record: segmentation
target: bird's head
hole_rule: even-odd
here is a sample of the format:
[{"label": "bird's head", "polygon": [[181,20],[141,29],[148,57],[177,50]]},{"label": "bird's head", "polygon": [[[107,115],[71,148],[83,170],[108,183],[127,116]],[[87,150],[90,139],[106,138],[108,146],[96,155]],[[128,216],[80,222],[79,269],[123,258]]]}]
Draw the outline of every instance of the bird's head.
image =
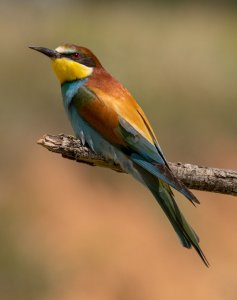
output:
[{"label": "bird's head", "polygon": [[61,84],[77,80],[83,79],[90,76],[93,72],[94,68],[102,66],[96,57],[89,49],[75,45],[71,44],[67,44],[58,47],[54,50],[43,47],[38,47],[30,46],[29,48],[40,52],[44,54],[50,58],[52,62],[52,66]]}]

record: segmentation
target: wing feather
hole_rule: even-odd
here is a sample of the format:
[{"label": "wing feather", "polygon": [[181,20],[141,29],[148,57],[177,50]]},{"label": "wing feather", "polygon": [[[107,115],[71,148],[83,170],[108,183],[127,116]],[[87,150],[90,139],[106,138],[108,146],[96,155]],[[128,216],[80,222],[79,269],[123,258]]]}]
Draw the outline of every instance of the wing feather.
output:
[{"label": "wing feather", "polygon": [[[127,153],[135,164],[139,165],[186,196],[192,203],[199,203],[195,196],[185,187],[185,185],[176,178],[170,169],[166,160],[158,143],[154,133],[145,115],[139,106],[129,93],[126,99],[123,93],[119,99],[110,94],[109,95],[100,89],[86,86],[80,92],[81,95],[77,94],[73,100],[74,103],[81,117],[93,128],[98,132],[107,140]],[[82,97],[84,101],[80,101]]]}]

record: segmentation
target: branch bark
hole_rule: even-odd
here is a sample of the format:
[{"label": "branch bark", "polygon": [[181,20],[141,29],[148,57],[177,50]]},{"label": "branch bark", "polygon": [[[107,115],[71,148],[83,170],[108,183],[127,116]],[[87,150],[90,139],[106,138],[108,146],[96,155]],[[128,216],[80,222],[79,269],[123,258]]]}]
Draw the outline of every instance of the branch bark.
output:
[{"label": "branch bark", "polygon": [[[214,168],[210,168],[184,163],[173,163],[169,162],[169,165],[174,174],[189,188],[199,190],[219,193],[237,196],[237,171]],[[118,172],[123,172],[119,165],[115,164],[112,160],[107,160],[101,155],[97,154],[87,147],[83,146],[82,142],[74,137],[62,134],[58,135],[47,135],[49,134],[43,136],[37,143],[48,149],[50,151],[61,154],[64,158],[68,158],[79,162],[94,166],[106,167]]]}]

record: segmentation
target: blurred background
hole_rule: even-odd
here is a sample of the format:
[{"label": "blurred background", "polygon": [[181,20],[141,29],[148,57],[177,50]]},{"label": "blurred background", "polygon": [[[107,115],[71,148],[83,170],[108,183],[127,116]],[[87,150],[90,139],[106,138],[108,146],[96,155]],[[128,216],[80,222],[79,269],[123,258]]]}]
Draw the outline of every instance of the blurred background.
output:
[{"label": "blurred background", "polygon": [[73,134],[63,108],[59,86],[46,57],[28,49],[28,45],[43,46],[54,48],[67,42],[83,45],[93,50],[106,68],[129,89],[141,105],[149,118],[169,161],[180,161],[221,168],[237,169],[237,137],[237,9],[236,2],[180,1],[120,1],[52,1],[47,0],[21,1],[0,1],[0,32],[1,36],[0,75],[0,136],[1,140],[0,179],[0,299],[7,300],[79,300],[209,299],[224,299],[229,300],[237,298],[237,198],[215,194],[194,191],[202,203],[196,209],[177,193],[177,200],[187,218],[201,237],[201,246],[211,264],[210,270],[205,267],[194,251],[182,248],[171,227],[149,192],[127,175],[74,163],[37,146],[36,141],[45,133],[60,133]]}]

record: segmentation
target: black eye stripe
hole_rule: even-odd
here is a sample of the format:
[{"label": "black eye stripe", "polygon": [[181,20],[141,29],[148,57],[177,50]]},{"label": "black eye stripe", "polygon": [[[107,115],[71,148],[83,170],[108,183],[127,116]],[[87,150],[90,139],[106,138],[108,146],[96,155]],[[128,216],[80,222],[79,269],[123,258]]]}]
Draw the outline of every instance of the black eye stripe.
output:
[{"label": "black eye stripe", "polygon": [[89,57],[83,57],[85,58],[81,57],[83,58],[79,58],[79,60],[78,60],[80,63],[85,65],[89,67],[95,67],[96,65],[93,59]]},{"label": "black eye stripe", "polygon": [[[64,57],[70,58],[76,54],[77,53],[62,53],[61,56]],[[78,52],[78,56],[79,58],[79,54]]]},{"label": "black eye stripe", "polygon": [[65,57],[80,63],[86,66],[91,67],[95,67],[96,65],[93,59],[94,58],[84,56],[84,55],[77,52],[73,53],[65,53],[61,54],[61,57]]}]

